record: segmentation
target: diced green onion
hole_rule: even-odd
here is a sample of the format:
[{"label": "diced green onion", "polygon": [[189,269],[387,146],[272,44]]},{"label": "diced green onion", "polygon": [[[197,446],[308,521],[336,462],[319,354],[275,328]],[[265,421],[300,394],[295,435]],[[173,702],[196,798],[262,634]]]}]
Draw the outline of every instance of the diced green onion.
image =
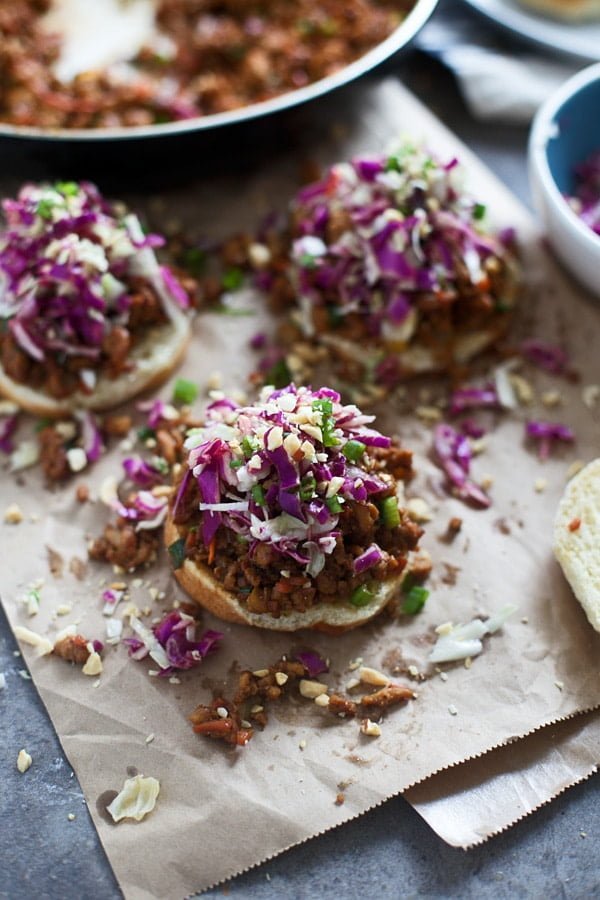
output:
[{"label": "diced green onion", "polygon": [[41,418],[36,424],[35,428],[36,432],[39,432],[53,423],[53,420],[46,418]]},{"label": "diced green onion", "polygon": [[316,480],[313,474],[309,474],[303,478],[300,486],[299,495],[301,500],[306,501],[310,500],[314,495],[316,488]]},{"label": "diced green onion", "polygon": [[368,585],[364,584],[356,587],[350,598],[350,603],[357,608],[366,606],[374,599],[375,593],[373,589]]},{"label": "diced green onion", "polygon": [[282,388],[289,384],[292,378],[291,373],[285,359],[281,359],[273,365],[273,366],[266,374],[266,383],[271,384],[276,388]]},{"label": "diced green onion", "polygon": [[199,248],[193,247],[184,251],[182,258],[183,265],[193,276],[197,277],[202,275],[205,271],[207,259],[205,252]]},{"label": "diced green onion", "polygon": [[325,502],[329,510],[333,514],[337,514],[341,513],[343,508],[340,499],[336,496],[331,496],[333,497],[326,498]]},{"label": "diced green onion", "polygon": [[56,205],[55,201],[50,198],[45,198],[43,197],[38,203],[36,210],[36,214],[42,218],[48,220],[52,218],[52,212]]},{"label": "diced green onion", "polygon": [[421,611],[430,593],[427,589],[420,585],[413,585],[405,596],[402,607],[403,612],[409,615],[414,615]]},{"label": "diced green onion", "polygon": [[252,498],[257,505],[261,506],[265,506],[265,496],[263,487],[260,485],[254,485],[251,490],[251,494]]},{"label": "diced green onion", "polygon": [[387,528],[394,528],[400,525],[400,515],[398,507],[398,499],[394,495],[383,499],[380,505],[380,511],[383,523]]},{"label": "diced green onion", "polygon": [[316,258],[308,253],[304,253],[299,257],[298,261],[301,267],[309,269],[314,269],[316,266]]},{"label": "diced green onion", "polygon": [[180,378],[176,380],[173,391],[173,401],[177,403],[188,405],[194,402],[198,394],[198,386],[193,382],[186,379]]},{"label": "diced green onion", "polygon": [[185,538],[179,538],[167,547],[172,563],[174,569],[178,569],[182,567],[185,559]]},{"label": "diced green onion", "polygon": [[326,447],[330,447],[337,446],[340,442],[333,432],[335,427],[333,420],[324,420],[321,428],[323,439],[323,445]]},{"label": "diced green onion", "polygon": [[248,459],[254,455],[259,448],[258,440],[253,436],[244,436],[241,443],[241,447],[245,457]]},{"label": "diced green onion", "polygon": [[238,469],[244,465],[243,460],[235,459],[230,461],[230,468],[235,470]]},{"label": "diced green onion", "polygon": [[64,197],[77,196],[79,192],[79,188],[76,182],[70,181],[66,181],[64,182],[56,182],[54,186],[57,192],[61,193]]},{"label": "diced green onion", "polygon": [[331,400],[327,399],[317,399],[312,402],[312,407],[313,411],[319,411],[326,415],[331,415],[333,411],[333,405]]},{"label": "diced green onion", "polygon": [[238,268],[231,268],[223,274],[221,283],[224,289],[230,291],[234,291],[240,288],[244,280],[244,274],[242,270]]},{"label": "diced green onion", "polygon": [[342,451],[343,455],[351,462],[357,463],[362,457],[366,449],[366,445],[359,441],[355,440],[350,440],[343,446]]},{"label": "diced green onion", "polygon": [[476,203],[474,207],[473,212],[473,217],[475,220],[479,220],[483,219],[486,213],[486,206],[480,203]]},{"label": "diced green onion", "polygon": [[148,426],[142,426],[137,432],[137,436],[140,441],[144,443],[148,440],[155,438],[155,430]]}]

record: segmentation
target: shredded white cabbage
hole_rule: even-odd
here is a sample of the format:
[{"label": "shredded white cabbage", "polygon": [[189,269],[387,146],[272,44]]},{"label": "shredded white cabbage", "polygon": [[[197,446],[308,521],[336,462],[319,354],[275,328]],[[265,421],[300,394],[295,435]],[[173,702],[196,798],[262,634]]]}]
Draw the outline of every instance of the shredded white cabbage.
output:
[{"label": "shredded white cabbage", "polygon": [[468,623],[455,626],[440,635],[429,656],[430,662],[435,663],[450,662],[470,658],[478,655],[483,650],[482,638],[487,634],[492,634],[500,628],[505,622],[517,609],[517,605],[509,604],[504,607],[496,614],[485,621],[475,619]]}]

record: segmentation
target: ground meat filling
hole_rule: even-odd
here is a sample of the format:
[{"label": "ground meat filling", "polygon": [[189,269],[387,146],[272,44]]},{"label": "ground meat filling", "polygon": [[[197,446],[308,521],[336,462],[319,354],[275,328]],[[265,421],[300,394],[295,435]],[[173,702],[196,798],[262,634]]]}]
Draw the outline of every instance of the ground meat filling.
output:
[{"label": "ground meat filling", "polygon": [[[222,526],[217,531],[214,544],[210,549],[204,546],[198,524],[198,493],[196,481],[192,478],[177,510],[175,521],[185,539],[185,553],[188,558],[211,569],[215,579],[252,613],[268,613],[277,618],[290,612],[304,612],[321,603],[346,602],[356,588],[362,585],[375,586],[401,574],[406,565],[408,553],[416,548],[422,531],[404,512],[400,511],[400,525],[390,528],[383,523],[379,508],[375,503],[348,502],[339,516],[338,528],[340,532],[334,552],[327,556],[322,571],[314,578],[307,575],[302,564],[280,554],[272,544],[259,542],[251,549],[247,539]],[[411,453],[395,445],[373,451],[368,464],[372,471],[387,474],[389,487],[377,495],[378,502],[395,495],[398,479],[408,479],[412,473]],[[354,559],[376,542],[384,553],[381,562],[359,575],[354,572]]]},{"label": "ground meat filling", "polygon": [[89,394],[93,390],[85,385],[80,376],[82,370],[93,370],[100,376],[115,379],[134,368],[130,356],[132,349],[143,340],[150,328],[164,324],[168,321],[160,300],[152,286],[142,278],[130,278],[129,288],[131,292],[127,297],[129,312],[126,325],[110,322],[97,359],[58,352],[47,356],[43,361],[35,360],[21,349],[8,329],[0,333],[0,361],[6,374],[15,381],[35,389],[43,388],[45,392],[55,399],[63,399],[78,391]]},{"label": "ground meat filling", "polygon": [[129,65],[131,76],[124,80],[107,70],[85,72],[63,84],[51,72],[60,53],[60,37],[48,34],[40,24],[41,16],[51,8],[50,0],[22,0],[4,4],[0,12],[0,119],[16,125],[55,128],[88,128],[147,125],[236,109],[299,88],[335,72],[388,37],[412,7],[412,0],[322,0],[318,5],[309,0],[269,0],[160,0],[157,5],[156,21],[167,50],[146,46]]}]

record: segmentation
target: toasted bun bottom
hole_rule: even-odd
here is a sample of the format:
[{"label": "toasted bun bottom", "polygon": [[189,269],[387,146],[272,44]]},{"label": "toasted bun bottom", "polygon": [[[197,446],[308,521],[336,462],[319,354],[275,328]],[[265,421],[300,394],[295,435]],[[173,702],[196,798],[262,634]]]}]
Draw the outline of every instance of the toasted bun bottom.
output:
[{"label": "toasted bun bottom", "polygon": [[[293,612],[276,618],[268,614],[251,613],[229,592],[218,583],[208,567],[186,559],[181,567],[173,573],[181,586],[195,602],[223,620],[283,632],[290,632],[307,629],[333,634],[339,634],[361,626],[379,614],[400,591],[402,576],[396,577],[381,584],[375,597],[366,607],[357,608],[347,603],[321,603],[305,612]],[[182,535],[170,516],[165,523],[165,540],[167,547]]]},{"label": "toasted bun bottom", "polygon": [[112,379],[106,376],[100,377],[94,390],[89,394],[78,391],[63,399],[55,399],[40,389],[34,389],[11,379],[0,366],[0,393],[34,415],[56,418],[70,414],[78,409],[103,410],[115,407],[144,391],[157,386],[167,379],[181,361],[186,351],[190,336],[190,327],[187,317],[181,312],[172,310],[168,321],[162,325],[149,329],[145,336],[131,351],[130,358],[134,365],[134,370]]},{"label": "toasted bun bottom", "polygon": [[554,553],[577,599],[585,611],[591,625],[600,633],[600,458],[590,463],[571,479],[559,504],[554,525]]}]

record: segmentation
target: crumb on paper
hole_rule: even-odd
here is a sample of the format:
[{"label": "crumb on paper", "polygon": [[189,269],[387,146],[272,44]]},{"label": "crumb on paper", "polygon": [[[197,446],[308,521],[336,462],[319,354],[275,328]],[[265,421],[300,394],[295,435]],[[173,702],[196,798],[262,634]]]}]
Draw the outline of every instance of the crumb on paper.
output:
[{"label": "crumb on paper", "polygon": [[82,673],[85,675],[94,677],[100,675],[103,670],[103,664],[99,653],[92,649],[85,663],[82,668]]},{"label": "crumb on paper", "polygon": [[555,681],[555,685],[559,691],[562,691],[564,688],[564,682],[560,681]]},{"label": "crumb on paper", "polygon": [[431,521],[433,517],[433,514],[429,505],[423,498],[415,497],[407,501],[406,505],[406,509],[410,518],[417,523],[425,523]]},{"label": "crumb on paper", "polygon": [[459,713],[455,705],[451,704],[448,707],[448,711],[451,716],[455,716]]},{"label": "crumb on paper", "polygon": [[541,396],[541,401],[543,405],[549,408],[555,407],[561,405],[563,401],[561,393],[557,390],[548,390],[543,392]]},{"label": "crumb on paper", "polygon": [[17,768],[20,773],[23,774],[31,767],[33,761],[31,756],[25,749],[21,749],[18,755],[17,760]]},{"label": "crumb on paper", "polygon": [[174,685],[178,685],[181,684],[181,679],[176,676],[173,676],[169,677],[169,683]]},{"label": "crumb on paper", "polygon": [[19,524],[23,521],[24,517],[22,510],[15,502],[6,507],[4,514],[4,521],[8,524]]},{"label": "crumb on paper", "polygon": [[381,736],[381,730],[380,725],[368,718],[361,720],[360,729],[361,733],[367,736],[373,737],[377,737]]},{"label": "crumb on paper", "polygon": [[360,686],[361,682],[359,678],[354,677],[354,678],[349,679],[345,686],[345,690],[348,692],[351,691]]},{"label": "crumb on paper", "polygon": [[472,666],[472,659],[471,657],[467,657],[464,661],[464,668],[469,670]]},{"label": "crumb on paper", "polygon": [[87,485],[81,482],[76,488],[75,494],[77,502],[82,504],[87,502],[90,498],[90,494],[89,489]]},{"label": "crumb on paper", "polygon": [[299,743],[299,748],[302,752],[306,747],[307,745],[307,741],[305,739],[301,739]]},{"label": "crumb on paper", "polygon": [[13,628],[16,639],[36,649],[36,656],[42,656],[52,654],[54,646],[47,638],[23,626],[18,625]]},{"label": "crumb on paper", "polygon": [[155,808],[156,802],[160,789],[160,784],[158,780],[152,777],[146,777],[142,775],[138,775],[125,781],[122,789],[107,808],[107,810],[113,819],[117,823],[126,818],[131,818],[136,821],[140,821]]},{"label": "crumb on paper", "polygon": [[315,697],[314,701],[316,705],[323,708],[329,706],[330,698],[328,694],[324,693]]},{"label": "crumb on paper", "polygon": [[279,686],[283,686],[288,680],[288,675],[283,672],[276,672],[275,675],[275,679],[277,683]]},{"label": "crumb on paper", "polygon": [[583,831],[580,831],[579,834],[581,838],[586,838],[587,836],[587,832]]},{"label": "crumb on paper", "polygon": [[351,661],[348,665],[348,670],[352,671],[357,669],[361,666],[363,662],[363,658],[361,657],[357,657],[357,658]]},{"label": "crumb on paper", "polygon": [[419,676],[419,671],[417,667],[413,664],[412,664],[408,666],[408,671],[409,675],[413,678],[418,678]]},{"label": "crumb on paper", "polygon": [[435,629],[436,634],[441,636],[448,635],[452,632],[453,628],[452,622],[446,622],[437,626]]},{"label": "crumb on paper", "polygon": [[28,671],[24,669],[19,669],[18,672],[19,675],[23,680],[30,681],[32,680],[30,675]]},{"label": "crumb on paper", "polygon": [[39,459],[39,448],[37,442],[32,440],[24,440],[17,447],[10,455],[10,472],[19,472],[35,465]]},{"label": "crumb on paper", "polygon": [[155,737],[155,735],[154,733],[150,733],[145,739],[145,743],[148,744],[149,744],[154,741]]},{"label": "crumb on paper", "polygon": [[534,397],[533,389],[529,381],[522,376],[516,373],[509,373],[509,380],[516,393],[518,399],[521,404],[526,405],[531,403]]},{"label": "crumb on paper", "polygon": [[334,800],[335,805],[340,806],[344,804],[345,800],[345,794],[341,792],[340,792],[336,795],[335,802]]},{"label": "crumb on paper", "polygon": [[71,813],[68,813],[67,817],[68,821],[74,821],[76,818],[75,814]]},{"label": "crumb on paper", "polygon": [[526,616],[525,616],[521,618],[521,623],[524,624],[529,624],[529,618]]},{"label": "crumb on paper", "polygon": [[600,400],[600,384],[591,384],[585,386],[582,390],[582,400],[585,406],[589,409],[593,409]]},{"label": "crumb on paper", "polygon": [[566,481],[570,480],[585,466],[585,462],[581,459],[577,459],[571,463],[567,469],[566,474]]},{"label": "crumb on paper", "polygon": [[390,682],[390,678],[383,673],[371,667],[361,666],[359,669],[358,674],[359,680],[364,683],[375,686],[387,686]]},{"label": "crumb on paper", "polygon": [[73,447],[66,451],[67,460],[70,470],[76,473],[82,471],[88,464],[87,456],[83,448],[77,447]]},{"label": "crumb on paper", "polygon": [[55,611],[57,616],[61,616],[68,615],[72,610],[72,604],[60,604]]},{"label": "crumb on paper", "polygon": [[534,485],[534,490],[538,493],[543,493],[546,488],[548,483],[546,478],[540,477],[535,480]]},{"label": "crumb on paper", "polygon": [[420,420],[425,424],[433,424],[439,422],[442,417],[442,412],[438,407],[426,405],[420,405],[415,408],[415,413]]},{"label": "crumb on paper", "polygon": [[301,679],[299,683],[299,691],[302,696],[308,699],[313,699],[313,700],[321,694],[327,693],[328,687],[327,685],[316,681],[305,679]]},{"label": "crumb on paper", "polygon": [[442,671],[440,671],[439,674],[440,680],[443,682],[447,682],[448,680],[448,676],[446,672]]},{"label": "crumb on paper", "polygon": [[0,690],[4,690],[6,687],[6,678],[4,673],[0,671]]}]

